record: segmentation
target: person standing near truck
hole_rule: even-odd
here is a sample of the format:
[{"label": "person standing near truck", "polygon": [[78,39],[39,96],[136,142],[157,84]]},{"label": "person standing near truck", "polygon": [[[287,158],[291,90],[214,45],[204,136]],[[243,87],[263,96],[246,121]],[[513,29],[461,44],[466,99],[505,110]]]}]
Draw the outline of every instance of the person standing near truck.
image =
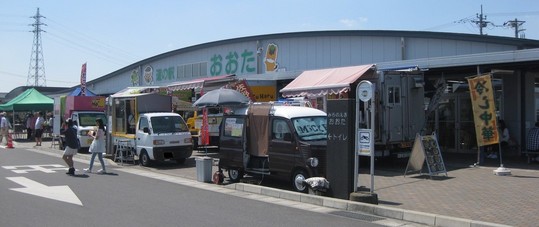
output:
[{"label": "person standing near truck", "polygon": [[62,158],[65,161],[69,168],[68,172],[66,174],[70,175],[74,175],[75,174],[75,170],[74,166],[73,157],[76,154],[79,147],[78,142],[77,134],[77,130],[73,127],[73,123],[72,119],[67,119],[65,123],[62,124],[62,128],[60,132],[61,134],[65,135],[65,140],[66,144],[64,152]]},{"label": "person standing near truck", "polygon": [[96,122],[97,130],[93,132],[91,130],[88,135],[94,138],[90,146],[89,151],[92,155],[89,168],[84,170],[87,173],[91,173],[92,171],[94,161],[96,156],[98,156],[98,158],[102,167],[103,168],[96,173],[105,174],[106,172],[105,166],[103,158],[103,154],[105,151],[105,131],[104,124],[102,119],[96,119]]}]

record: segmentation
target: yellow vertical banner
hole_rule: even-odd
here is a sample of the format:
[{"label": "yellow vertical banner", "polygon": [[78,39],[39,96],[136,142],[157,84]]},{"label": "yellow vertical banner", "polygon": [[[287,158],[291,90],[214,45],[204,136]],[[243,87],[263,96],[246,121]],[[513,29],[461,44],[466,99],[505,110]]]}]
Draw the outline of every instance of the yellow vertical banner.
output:
[{"label": "yellow vertical banner", "polygon": [[497,120],[493,88],[490,74],[485,74],[471,78],[468,78],[471,100],[474,117],[474,122],[477,142],[478,146],[483,146],[499,143],[499,137],[497,127]]}]

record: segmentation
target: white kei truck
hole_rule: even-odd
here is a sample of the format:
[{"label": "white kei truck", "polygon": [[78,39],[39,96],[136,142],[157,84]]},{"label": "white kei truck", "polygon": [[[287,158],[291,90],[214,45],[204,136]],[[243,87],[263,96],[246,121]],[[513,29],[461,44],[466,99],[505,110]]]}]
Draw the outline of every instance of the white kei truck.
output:
[{"label": "white kei truck", "polygon": [[182,165],[192,154],[192,139],[187,125],[184,120],[179,114],[172,112],[172,107],[171,96],[156,94],[154,88],[148,87],[129,87],[109,97],[107,101],[107,112],[109,117],[108,126],[107,141],[111,141],[108,145],[107,153],[113,155],[115,160],[119,155],[121,159],[138,157],[139,164],[143,166],[149,166],[155,161],[164,161],[173,160]]}]

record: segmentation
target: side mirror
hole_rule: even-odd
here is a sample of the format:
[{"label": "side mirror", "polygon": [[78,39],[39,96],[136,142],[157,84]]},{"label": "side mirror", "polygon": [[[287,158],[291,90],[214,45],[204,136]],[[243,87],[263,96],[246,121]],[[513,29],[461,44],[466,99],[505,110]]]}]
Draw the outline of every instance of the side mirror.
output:
[{"label": "side mirror", "polygon": [[148,127],[144,127],[143,130],[144,133],[146,133],[150,134],[150,131]]}]

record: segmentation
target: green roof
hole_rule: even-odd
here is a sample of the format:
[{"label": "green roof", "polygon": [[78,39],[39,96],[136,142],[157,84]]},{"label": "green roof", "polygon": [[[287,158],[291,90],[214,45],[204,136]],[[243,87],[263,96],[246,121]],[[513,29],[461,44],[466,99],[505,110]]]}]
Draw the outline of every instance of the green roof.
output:
[{"label": "green roof", "polygon": [[0,110],[7,111],[52,111],[53,109],[54,100],[53,99],[42,94],[34,88],[32,88],[25,91],[5,104],[0,105]]}]

